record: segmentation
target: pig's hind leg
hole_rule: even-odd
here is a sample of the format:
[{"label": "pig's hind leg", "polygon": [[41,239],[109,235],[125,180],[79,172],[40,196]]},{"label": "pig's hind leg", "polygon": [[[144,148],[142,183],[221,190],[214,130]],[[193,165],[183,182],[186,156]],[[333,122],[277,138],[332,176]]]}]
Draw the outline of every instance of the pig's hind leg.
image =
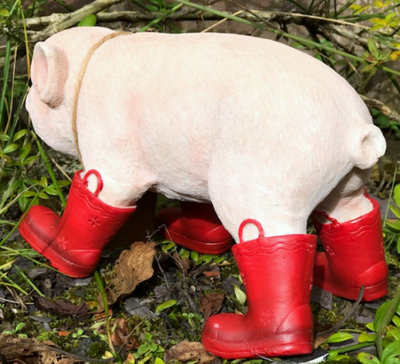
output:
[{"label": "pig's hind leg", "polygon": [[368,178],[369,174],[368,170],[353,169],[339,184],[331,193],[317,208],[311,217],[316,228],[325,251],[317,254],[314,279],[316,285],[331,292],[336,295],[350,299],[357,299],[362,285],[364,287],[363,299],[368,301],[383,297],[387,292],[387,268],[384,258],[384,253],[380,210],[377,202],[368,196],[364,188],[364,183]]},{"label": "pig's hind leg", "polygon": [[[211,317],[205,325],[202,336],[202,341],[206,349],[216,355],[226,358],[244,358],[261,356],[279,356],[311,353],[312,349],[312,314],[309,303],[316,245],[316,236],[306,234],[307,218],[312,209],[312,204],[308,203],[301,204],[301,198],[296,199],[294,192],[308,201],[311,188],[301,183],[302,179],[288,179],[284,185],[275,181],[284,175],[284,166],[279,166],[282,170],[271,175],[269,180],[257,168],[254,160],[244,164],[247,172],[229,173],[233,178],[225,178],[224,168],[238,168],[234,163],[228,166],[226,162],[223,166],[211,172],[209,188],[212,200],[221,220],[240,243],[232,248],[246,291],[249,311],[244,315],[222,314]],[[229,159],[237,162],[243,155]]]}]

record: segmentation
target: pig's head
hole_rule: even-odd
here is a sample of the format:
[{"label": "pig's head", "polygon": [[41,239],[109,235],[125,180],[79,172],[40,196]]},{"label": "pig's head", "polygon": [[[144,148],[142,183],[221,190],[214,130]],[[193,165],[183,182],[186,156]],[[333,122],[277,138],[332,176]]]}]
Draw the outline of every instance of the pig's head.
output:
[{"label": "pig's head", "polygon": [[73,99],[76,91],[78,75],[84,58],[92,45],[112,31],[106,28],[94,27],[80,27],[67,30],[54,35],[44,42],[37,43],[34,50],[31,69],[32,86],[27,97],[26,107],[31,117],[34,129],[40,137],[52,148],[59,151],[76,157],[77,153],[72,132],[72,121]]}]

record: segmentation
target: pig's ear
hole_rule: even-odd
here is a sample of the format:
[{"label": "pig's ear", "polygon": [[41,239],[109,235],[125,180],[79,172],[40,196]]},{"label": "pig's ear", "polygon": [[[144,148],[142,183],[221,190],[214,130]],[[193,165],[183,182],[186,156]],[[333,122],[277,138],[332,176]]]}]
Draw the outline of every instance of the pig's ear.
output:
[{"label": "pig's ear", "polygon": [[51,107],[55,107],[59,105],[63,99],[64,87],[68,74],[68,64],[65,56],[63,52],[57,48],[49,44],[42,42],[36,44],[34,51],[31,72],[32,83],[37,89],[41,101]]},{"label": "pig's ear", "polygon": [[377,162],[381,156],[385,153],[386,147],[386,142],[379,128],[372,124],[368,124],[364,129],[358,142],[353,145],[357,148],[354,151],[354,165],[361,169],[368,169],[373,167]]}]

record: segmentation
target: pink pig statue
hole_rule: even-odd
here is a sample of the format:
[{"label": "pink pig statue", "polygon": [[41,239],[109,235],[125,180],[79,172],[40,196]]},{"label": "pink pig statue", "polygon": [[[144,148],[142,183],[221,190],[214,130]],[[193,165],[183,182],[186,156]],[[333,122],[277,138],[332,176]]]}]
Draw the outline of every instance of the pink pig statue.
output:
[{"label": "pink pig statue", "polygon": [[[163,214],[177,243],[201,252],[216,253],[229,249],[231,234],[236,242],[232,249],[247,292],[248,311],[245,315],[221,314],[210,317],[203,330],[202,339],[206,350],[225,358],[292,355],[312,352],[313,323],[309,300],[312,282],[340,296],[355,300],[363,284],[365,288],[363,300],[373,300],[387,293],[387,268],[384,258],[379,206],[365,192],[364,185],[373,166],[384,153],[386,144],[381,132],[373,123],[367,108],[353,88],[337,73],[311,56],[275,41],[230,34],[198,34],[116,33],[104,27],[67,29],[36,45],[32,63],[32,85],[26,103],[36,132],[52,148],[81,159],[84,169],[75,174],[65,210],[62,216],[43,206],[33,206],[19,226],[25,240],[62,272],[73,277],[85,277],[93,272],[105,245],[134,212],[136,202],[149,188],[183,202],[181,210]],[[316,254],[316,235],[306,234],[307,220],[311,214],[325,251]]]}]

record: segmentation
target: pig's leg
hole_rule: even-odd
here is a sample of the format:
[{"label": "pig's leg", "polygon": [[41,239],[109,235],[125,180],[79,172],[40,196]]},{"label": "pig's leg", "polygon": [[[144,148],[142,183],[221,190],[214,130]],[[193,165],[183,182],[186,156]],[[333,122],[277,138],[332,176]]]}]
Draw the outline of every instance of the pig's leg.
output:
[{"label": "pig's leg", "polygon": [[[232,250],[245,286],[248,304],[248,311],[245,315],[229,314],[215,315],[207,321],[202,334],[202,341],[207,351],[226,358],[234,358],[304,354],[312,351],[312,314],[309,302],[316,245],[316,235],[306,235],[307,218],[312,209],[312,202],[302,204],[301,198],[310,197],[314,192],[299,179],[288,179],[284,185],[275,183],[274,178],[279,176],[271,174],[271,180],[260,178],[262,171],[248,171],[254,164],[246,163],[246,170],[239,173],[230,173],[236,177],[230,180],[225,178],[223,173],[210,181],[211,196],[223,223],[227,225],[240,243],[233,246]],[[298,192],[298,197],[291,192]]]},{"label": "pig's leg", "polygon": [[325,250],[325,253],[318,253],[316,262],[314,280],[316,285],[337,295],[350,299],[356,299],[360,291],[361,286],[365,286],[363,300],[373,300],[384,296],[387,292],[387,268],[384,258],[384,253],[380,210],[377,202],[369,197],[364,189],[364,183],[368,178],[369,172],[355,169],[346,176],[325,200],[321,203],[313,214],[313,221]]},{"label": "pig's leg", "polygon": [[[123,207],[112,205],[98,198],[102,191],[113,191],[106,176],[93,169],[84,172],[76,172],[74,176],[65,210],[61,218],[50,209],[42,206],[33,206],[20,224],[20,231],[25,240],[36,250],[50,260],[51,264],[65,274],[76,278],[88,276],[93,272],[101,256],[102,249],[112,237],[124,224],[134,211],[135,207]],[[92,191],[88,186],[90,178],[92,185]],[[117,192],[114,196],[122,196]]]}]

